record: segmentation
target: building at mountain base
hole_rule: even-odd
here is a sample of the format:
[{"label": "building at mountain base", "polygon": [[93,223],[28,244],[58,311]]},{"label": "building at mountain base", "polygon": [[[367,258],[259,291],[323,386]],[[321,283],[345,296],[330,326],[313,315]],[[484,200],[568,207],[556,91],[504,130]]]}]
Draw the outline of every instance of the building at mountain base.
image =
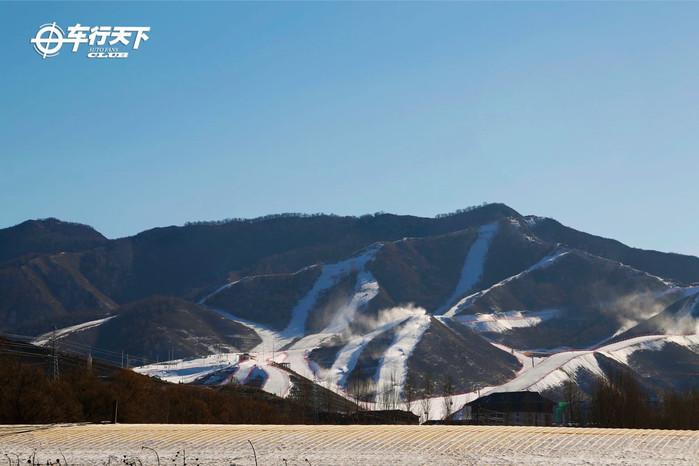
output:
[{"label": "building at mountain base", "polygon": [[521,391],[517,392],[507,392],[493,393],[477,399],[466,405],[462,417],[470,423],[480,425],[508,425],[531,426],[548,426],[553,425],[555,404],[554,402],[542,396],[538,392]]}]

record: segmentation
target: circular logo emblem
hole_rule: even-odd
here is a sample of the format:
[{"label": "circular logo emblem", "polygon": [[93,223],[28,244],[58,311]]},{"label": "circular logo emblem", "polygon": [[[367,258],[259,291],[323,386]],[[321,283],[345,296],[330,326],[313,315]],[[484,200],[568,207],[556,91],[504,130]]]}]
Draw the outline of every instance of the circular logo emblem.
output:
[{"label": "circular logo emblem", "polygon": [[64,33],[62,29],[54,23],[42,25],[34,38],[29,41],[34,45],[36,52],[44,58],[57,56],[64,41]]}]

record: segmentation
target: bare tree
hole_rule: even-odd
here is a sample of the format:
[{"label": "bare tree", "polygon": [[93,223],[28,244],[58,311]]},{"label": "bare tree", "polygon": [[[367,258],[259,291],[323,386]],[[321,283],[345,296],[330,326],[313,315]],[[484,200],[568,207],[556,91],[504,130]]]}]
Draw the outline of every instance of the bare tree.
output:
[{"label": "bare tree", "polygon": [[395,410],[397,406],[399,398],[399,391],[397,385],[397,376],[395,372],[392,372],[389,379],[388,383],[384,385],[383,390],[384,405],[384,409]]},{"label": "bare tree", "polygon": [[355,399],[356,403],[357,409],[361,409],[368,410],[368,404],[373,394],[374,390],[373,385],[369,379],[355,379],[346,385],[346,391]]},{"label": "bare tree", "polygon": [[412,410],[412,406],[415,400],[416,394],[416,390],[414,378],[409,373],[405,383],[404,390],[404,394],[407,412]]},{"label": "bare tree", "polygon": [[430,407],[431,397],[433,393],[433,383],[429,375],[430,374],[425,373],[423,381],[423,398],[421,403],[422,405],[422,410],[424,418],[423,422],[429,420],[430,414]]},{"label": "bare tree", "polygon": [[452,377],[449,374],[445,379],[443,385],[443,391],[444,395],[443,399],[444,415],[445,420],[453,414],[454,402],[453,396],[454,394],[454,386]]},{"label": "bare tree", "polygon": [[591,405],[590,410],[591,422],[597,426],[604,427],[642,428],[647,425],[651,404],[648,395],[630,370],[619,369],[615,371],[610,371],[607,378],[598,377],[593,384],[591,392]]},{"label": "bare tree", "polygon": [[379,404],[379,408],[386,410],[395,409],[395,396],[393,376],[392,374],[391,377],[387,383],[382,384],[379,388],[377,396],[377,401]]},{"label": "bare tree", "polygon": [[581,405],[582,397],[582,393],[573,379],[570,378],[564,382],[563,393],[565,404],[564,411],[565,423],[572,425],[580,426],[582,419]]}]

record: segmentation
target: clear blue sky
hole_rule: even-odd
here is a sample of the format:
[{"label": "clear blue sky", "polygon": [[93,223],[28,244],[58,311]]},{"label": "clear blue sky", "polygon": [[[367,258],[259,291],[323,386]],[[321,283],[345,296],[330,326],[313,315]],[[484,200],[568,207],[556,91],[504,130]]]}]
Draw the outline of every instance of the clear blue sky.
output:
[{"label": "clear blue sky", "polygon": [[[427,3],[69,3],[0,3],[0,228],[47,216],[90,224],[111,238],[133,234],[152,227],[231,217],[250,217],[283,212],[321,212],[356,215],[378,211],[431,216],[486,201],[506,203],[522,213],[549,216],[575,228],[616,239],[636,247],[699,254],[697,203],[699,196],[699,3]],[[90,60],[85,45],[75,54],[65,44],[60,56],[42,60],[29,43],[41,24],[55,21],[64,28],[73,24],[151,26],[150,40],[125,60]]]}]

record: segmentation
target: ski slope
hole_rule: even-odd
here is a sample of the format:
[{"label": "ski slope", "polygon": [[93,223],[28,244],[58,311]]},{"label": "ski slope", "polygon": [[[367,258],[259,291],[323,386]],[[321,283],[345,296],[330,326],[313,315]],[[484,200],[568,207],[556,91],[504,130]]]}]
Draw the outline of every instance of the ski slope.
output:
[{"label": "ski slope", "polygon": [[373,331],[361,336],[352,337],[350,341],[339,351],[335,360],[332,366],[328,372],[328,376],[331,381],[338,386],[345,387],[348,376],[355,368],[359,356],[366,346],[376,337],[381,334],[406,321],[410,317],[403,317],[388,323]]},{"label": "ski slope", "polygon": [[[377,243],[346,260],[324,265],[310,291],[293,306],[289,323],[283,331],[275,331],[220,310],[212,309],[220,315],[252,328],[263,341],[242,360],[240,354],[215,355],[141,367],[138,371],[176,382],[193,382],[220,372],[244,384],[252,377],[262,377],[264,390],[283,397],[290,393],[292,385],[288,371],[278,365],[283,362],[293,371],[344,396],[348,378],[366,347],[379,336],[395,330],[394,339],[380,358],[373,380],[376,390],[373,408],[381,408],[380,394],[391,392],[391,399],[402,399],[406,378],[407,362],[430,324],[431,317],[425,310],[409,306],[382,310],[365,334],[353,334],[350,324],[357,318],[357,312],[367,306],[379,293],[380,286],[366,266],[374,259],[383,243]],[[558,386],[582,370],[604,377],[594,353],[603,354],[626,364],[630,355],[639,350],[658,350],[671,341],[699,352],[699,337],[695,335],[651,335],[591,348],[558,351],[546,357],[531,357],[526,353],[493,343],[497,347],[514,355],[523,365],[514,378],[499,386],[482,387],[477,391],[452,395],[449,399],[453,402],[452,412],[480,396],[497,392],[529,390],[539,391]],[[550,266],[569,254],[578,252],[560,245],[527,269],[484,290],[478,291],[453,302],[473,290],[480,278],[491,241],[498,231],[498,222],[482,227],[464,262],[456,289],[442,307],[447,310],[438,319],[453,319],[478,332],[505,332],[515,328],[536,326],[564,311],[553,309],[530,311],[511,311],[472,315],[456,315],[467,308],[477,299],[492,290],[533,271]],[[319,333],[306,334],[306,322],[321,296],[350,274],[357,273],[355,286],[347,300],[336,308],[329,324]],[[409,407],[412,411],[425,417],[438,419],[447,415],[446,397],[434,397],[427,400],[417,400]],[[342,339],[342,345],[328,369],[322,369],[307,357],[310,352],[337,338]],[[677,316],[677,321],[684,326],[694,318],[699,301],[699,293]],[[238,283],[234,282],[221,288],[212,295]],[[211,378],[212,383],[222,383],[221,379]],[[406,409],[405,403],[398,402],[399,407]]]},{"label": "ski slope", "polygon": [[604,372],[595,359],[594,354],[598,353],[612,358],[624,364],[628,364],[628,357],[636,351],[645,350],[660,350],[667,342],[673,342],[699,352],[699,335],[651,335],[638,337],[588,350],[576,350],[562,351],[545,358],[532,358],[501,345],[496,345],[503,349],[509,350],[518,357],[523,364],[522,369],[514,379],[504,384],[494,387],[484,387],[481,391],[481,396],[496,392],[529,391],[541,391],[558,386],[573,377],[579,369],[585,369],[598,376],[605,377]]},{"label": "ski slope", "polygon": [[515,311],[499,312],[490,314],[462,315],[456,316],[455,319],[475,331],[480,332],[489,332],[502,333],[517,328],[532,327],[538,325],[543,321],[551,319],[563,311],[553,309],[549,309],[538,311]]},{"label": "ski slope", "polygon": [[[372,297],[378,292],[378,286],[369,272],[365,270],[365,265],[373,259],[382,246],[380,242],[363,251],[359,256],[333,264],[323,265],[321,274],[310,291],[305,295],[293,309],[290,322],[282,334],[286,338],[291,338],[303,336],[305,332],[305,326],[309,313],[323,292],[338,284],[340,280],[355,270],[359,271],[358,281],[362,287],[360,291],[365,301],[374,293]],[[354,310],[348,305],[334,323],[337,327],[353,315]]]},{"label": "ski slope", "polygon": [[559,246],[550,254],[544,257],[527,269],[517,274],[507,278],[485,290],[479,291],[463,298],[442,315],[445,317],[453,317],[463,310],[471,306],[474,301],[494,289],[502,286],[514,280],[535,270],[550,266],[573,251],[568,248]]},{"label": "ski slope", "polygon": [[430,316],[421,309],[422,312],[410,317],[399,329],[392,343],[384,354],[379,363],[379,369],[375,378],[376,385],[381,393],[388,391],[392,391],[394,395],[389,398],[398,400],[401,399],[402,391],[405,384],[407,372],[407,363],[408,357],[412,354],[415,347],[419,342],[430,324]]},{"label": "ski slope", "polygon": [[[118,316],[111,316],[104,318],[95,320],[72,326],[56,330],[55,335],[58,340],[71,334],[93,328],[101,325]],[[39,346],[43,346],[49,343],[53,337],[54,332],[48,332],[41,335],[32,341],[32,343]]]},{"label": "ski slope", "polygon": [[[378,391],[394,390],[400,398],[405,381],[405,362],[429,324],[429,315],[417,315],[397,319],[368,334],[354,338],[340,350],[332,368],[327,371],[320,371],[307,359],[307,354],[312,348],[291,349],[274,353],[250,353],[250,359],[241,362],[239,354],[222,354],[184,360],[178,360],[138,367],[136,371],[176,383],[190,383],[221,370],[233,371],[233,375],[239,383],[244,383],[250,378],[252,370],[264,371],[266,381],[262,389],[281,397],[288,395],[292,385],[287,372],[277,364],[284,362],[289,363],[292,370],[309,379],[322,384],[344,396],[344,385],[364,347],[378,335],[404,323],[381,362],[375,380]],[[669,342],[679,344],[699,353],[699,334],[689,335],[651,335],[638,337],[592,349],[559,351],[547,357],[532,357],[500,344],[493,344],[499,348],[512,354],[520,360],[522,367],[515,378],[499,386],[486,386],[477,391],[457,394],[451,397],[455,412],[467,403],[490,393],[528,390],[539,391],[558,386],[575,375],[578,370],[583,369],[600,376],[605,376],[593,355],[597,352],[627,365],[629,355],[641,350],[659,350]],[[445,414],[444,397],[436,396],[425,402],[417,399],[410,408],[416,414],[424,416],[425,404],[429,406],[428,418],[441,419]],[[407,409],[404,403],[398,402],[398,408]],[[368,407],[382,408],[380,402]]]},{"label": "ski slope", "polygon": [[474,286],[479,282],[481,278],[486,257],[492,240],[498,230],[498,221],[491,224],[483,226],[479,229],[478,235],[474,243],[471,247],[466,257],[460,274],[460,278],[454,291],[442,307],[435,312],[435,314],[443,314],[449,307],[453,303],[460,297],[473,290]]}]

